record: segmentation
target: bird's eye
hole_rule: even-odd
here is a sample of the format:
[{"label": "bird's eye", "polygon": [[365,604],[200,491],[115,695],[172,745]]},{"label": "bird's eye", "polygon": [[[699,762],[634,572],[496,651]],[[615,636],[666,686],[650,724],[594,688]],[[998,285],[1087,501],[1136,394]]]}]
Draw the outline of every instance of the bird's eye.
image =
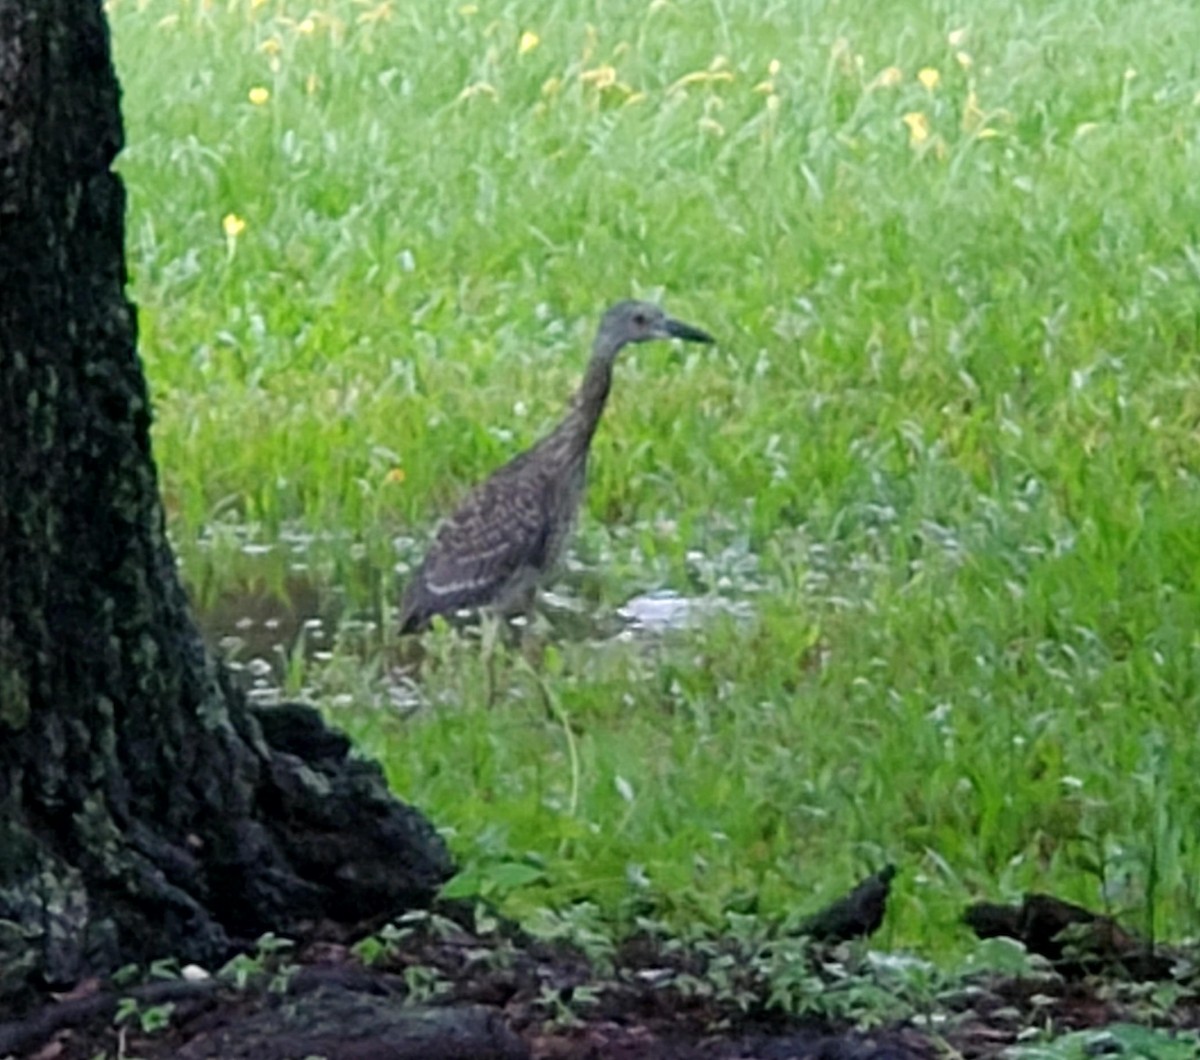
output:
[{"label": "bird's eye", "polygon": [[646,326],[648,322],[646,315],[642,313],[638,313],[633,316],[633,321],[637,326],[642,327]]}]

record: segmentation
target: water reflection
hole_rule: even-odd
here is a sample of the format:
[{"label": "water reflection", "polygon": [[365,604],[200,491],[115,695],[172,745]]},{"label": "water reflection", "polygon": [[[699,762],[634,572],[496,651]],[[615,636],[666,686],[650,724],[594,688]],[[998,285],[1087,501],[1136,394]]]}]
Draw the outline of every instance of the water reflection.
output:
[{"label": "water reflection", "polygon": [[204,595],[191,588],[198,623],[208,643],[214,648],[253,701],[264,703],[277,702],[287,677],[289,664],[298,650],[306,660],[319,661],[331,657],[335,636],[345,608],[340,594],[322,587],[305,574],[291,573],[279,581],[264,576],[243,578],[221,591]]}]

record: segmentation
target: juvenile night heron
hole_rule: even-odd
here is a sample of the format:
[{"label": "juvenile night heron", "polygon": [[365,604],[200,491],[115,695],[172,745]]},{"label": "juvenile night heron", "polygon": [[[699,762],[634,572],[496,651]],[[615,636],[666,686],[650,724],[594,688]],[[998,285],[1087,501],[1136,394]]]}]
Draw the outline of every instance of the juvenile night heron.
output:
[{"label": "juvenile night heron", "polygon": [[714,342],[707,332],[668,317],[658,305],[629,300],[611,307],[603,317],[582,382],[560,424],[534,446],[513,458],[470,492],[458,509],[442,526],[406,588],[400,608],[401,632],[421,631],[436,614],[452,614],[461,609],[487,607],[507,615],[530,607],[536,588],[560,556],[573,527],[584,492],[589,448],[609,393],[615,357],[626,344],[673,338],[702,343]]}]

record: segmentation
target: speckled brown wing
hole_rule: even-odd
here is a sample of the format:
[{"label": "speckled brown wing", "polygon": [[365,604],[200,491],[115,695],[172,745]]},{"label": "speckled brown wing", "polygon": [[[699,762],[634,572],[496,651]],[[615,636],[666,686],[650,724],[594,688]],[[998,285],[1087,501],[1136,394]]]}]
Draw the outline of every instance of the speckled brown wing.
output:
[{"label": "speckled brown wing", "polygon": [[547,510],[547,489],[539,475],[500,473],[471,492],[457,511],[441,526],[431,547],[407,586],[400,608],[400,631],[409,633],[424,628],[435,615],[496,603],[514,585],[544,568],[551,519]]}]

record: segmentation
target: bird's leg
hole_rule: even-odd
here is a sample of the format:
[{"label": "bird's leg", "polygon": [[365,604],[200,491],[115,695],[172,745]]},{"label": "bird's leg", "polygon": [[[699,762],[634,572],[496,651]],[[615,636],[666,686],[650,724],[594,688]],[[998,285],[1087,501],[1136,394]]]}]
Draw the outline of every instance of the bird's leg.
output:
[{"label": "bird's leg", "polygon": [[523,593],[520,605],[520,612],[526,616],[528,622],[531,624],[537,615],[538,590],[535,582]]},{"label": "bird's leg", "polygon": [[547,640],[545,622],[543,617],[543,628],[536,628],[534,623],[526,620],[513,630],[518,634],[518,640],[515,646],[519,649],[521,657],[531,670],[540,672],[545,654]]},{"label": "bird's leg", "polygon": [[485,686],[485,706],[490,710],[496,705],[498,696],[496,673],[497,643],[503,619],[485,610],[481,615],[481,652],[484,664]]}]

